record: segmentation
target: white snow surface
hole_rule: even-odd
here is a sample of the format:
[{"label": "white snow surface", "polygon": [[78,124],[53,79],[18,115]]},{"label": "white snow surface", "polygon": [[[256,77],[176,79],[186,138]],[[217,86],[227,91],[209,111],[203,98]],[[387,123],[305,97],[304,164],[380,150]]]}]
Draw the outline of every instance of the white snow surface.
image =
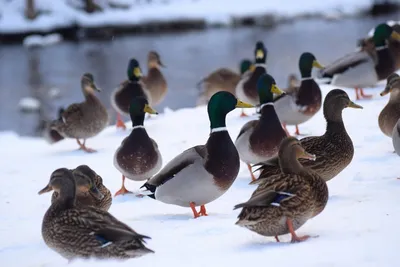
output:
[{"label": "white snow surface", "polygon": [[102,1],[95,1],[104,8],[104,12],[97,13],[88,15],[81,10],[76,8],[77,4],[71,0],[35,0],[37,9],[43,13],[32,22],[24,18],[24,0],[16,0],[10,1],[0,0],[0,33],[35,31],[47,31],[60,27],[67,27],[75,24],[86,27],[95,26],[120,25],[132,25],[152,21],[168,21],[182,19],[204,19],[209,23],[217,23],[228,24],[233,17],[239,17],[251,15],[273,14],[288,17],[309,13],[319,12],[336,18],[338,13],[351,14],[369,6],[370,0],[308,0],[304,1],[292,0],[269,1],[259,0],[154,0],[150,3],[146,1],[126,0],[111,1],[115,3],[120,3],[129,7],[125,9],[119,9],[111,8]]},{"label": "white snow surface", "polygon": [[[233,211],[233,206],[248,199],[255,188],[249,184],[250,178],[246,166],[242,163],[238,178],[226,194],[207,206],[209,216],[193,219],[191,209],[162,203],[146,197],[141,199],[133,196],[120,196],[114,199],[109,212],[140,233],[151,237],[147,245],[156,253],[123,262],[113,261],[79,260],[70,264],[46,246],[41,236],[41,225],[43,216],[50,204],[51,194],[38,196],[37,192],[47,184],[51,173],[61,167],[74,168],[81,164],[87,164],[103,177],[104,183],[114,194],[121,186],[121,174],[113,167],[113,153],[130,130],[120,131],[111,126],[95,137],[87,141],[88,146],[97,149],[98,153],[88,154],[77,150],[76,141],[69,139],[50,146],[43,139],[22,137],[10,132],[0,133],[1,185],[0,200],[0,266],[14,267],[65,266],[150,266],[218,266],[241,267],[245,265],[326,267],[374,267],[395,266],[398,261],[398,252],[400,209],[398,203],[400,192],[400,159],[393,151],[391,139],[380,132],[377,117],[389,98],[378,96],[384,85],[381,81],[377,88],[366,90],[375,95],[373,100],[357,101],[364,109],[345,109],[343,115],[346,128],[354,143],[355,153],[352,163],[334,179],[328,182],[330,197],[325,210],[298,230],[299,235],[307,234],[320,237],[310,239],[303,243],[291,244],[289,235],[281,236],[281,243],[276,243],[274,238],[264,237],[235,225],[239,210]],[[209,124],[205,106],[165,112],[144,122],[149,135],[157,141],[165,164],[180,152],[192,146],[205,143],[209,134]],[[326,126],[321,109],[315,117],[300,126],[300,132],[309,135],[322,135]],[[240,110],[235,110],[228,115],[227,124],[230,135],[234,140],[245,122],[256,117],[239,118]],[[143,183],[127,181],[127,188],[136,192]],[[323,85],[323,96],[334,87]],[[349,97],[354,100],[355,91],[348,89]],[[255,110],[246,110],[251,114]],[[293,126],[289,131],[294,132]]]}]

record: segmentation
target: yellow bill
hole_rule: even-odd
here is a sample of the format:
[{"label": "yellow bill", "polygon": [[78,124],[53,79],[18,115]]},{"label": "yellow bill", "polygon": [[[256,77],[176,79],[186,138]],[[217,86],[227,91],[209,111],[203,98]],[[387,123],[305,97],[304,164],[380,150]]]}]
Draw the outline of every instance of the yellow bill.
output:
[{"label": "yellow bill", "polygon": [[236,107],[239,108],[250,108],[254,107],[253,105],[243,102],[239,100],[237,100],[237,102]]},{"label": "yellow bill", "polygon": [[400,34],[398,32],[394,31],[393,31],[391,35],[391,38],[396,39],[394,40],[400,41]]},{"label": "yellow bill", "polygon": [[144,108],[144,112],[151,114],[158,114],[158,112],[152,108],[147,104],[146,104]]},{"label": "yellow bill", "polygon": [[273,84],[271,88],[271,92],[275,94],[280,95],[284,93],[276,84]]},{"label": "yellow bill", "polygon": [[325,68],[316,60],[314,60],[312,66],[317,68],[321,69]]},{"label": "yellow bill", "polygon": [[253,64],[252,64],[249,69],[252,73],[255,69],[257,67]]},{"label": "yellow bill", "polygon": [[257,50],[256,54],[256,58],[259,59],[265,58],[264,57],[264,52],[261,50]]},{"label": "yellow bill", "polygon": [[141,69],[139,67],[135,67],[133,71],[135,77],[141,77],[142,75]]}]

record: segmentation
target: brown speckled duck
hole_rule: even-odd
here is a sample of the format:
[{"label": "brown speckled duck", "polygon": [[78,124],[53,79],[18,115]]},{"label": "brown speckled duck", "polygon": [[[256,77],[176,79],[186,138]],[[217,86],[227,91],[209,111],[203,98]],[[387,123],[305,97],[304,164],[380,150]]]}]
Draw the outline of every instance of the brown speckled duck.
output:
[{"label": "brown speckled duck", "polygon": [[104,259],[110,258],[119,259],[128,259],[142,256],[149,253],[153,253],[153,251],[145,247],[144,240],[149,237],[136,233],[133,229],[118,220],[108,212],[92,207],[76,207],[75,200],[77,191],[74,177],[71,171],[65,168],[61,168],[54,171],[51,176],[49,186],[39,192],[41,194],[53,190],[59,193],[59,197],[51,205],[44,216],[42,224],[42,236],[47,246],[62,256],[70,261],[79,258],[83,258],[87,259],[91,258]]},{"label": "brown speckled duck", "polygon": [[[342,111],[346,108],[354,108],[361,109],[362,107],[352,102],[345,91],[338,89],[334,89],[329,92],[325,99],[323,108],[324,116],[327,122],[326,131],[323,136],[312,136],[304,138],[300,140],[302,146],[309,152],[318,155],[316,161],[299,160],[302,165],[318,173],[325,181],[329,181],[336,176],[351,163],[354,153],[354,147],[351,139],[347,133],[342,118]],[[274,175],[280,172],[278,156],[264,163],[260,168],[261,173],[258,179],[251,184],[261,184],[268,180],[270,176]]]},{"label": "brown speckled duck", "polygon": [[149,137],[143,125],[144,121],[145,113],[152,114],[157,114],[157,112],[150,107],[147,100],[143,97],[135,97],[131,100],[130,109],[129,110],[133,128],[129,136],[124,139],[114,154],[114,165],[122,174],[122,188],[114,195],[116,196],[121,194],[132,193],[126,189],[124,183],[126,178],[136,181],[141,181],[146,180],[153,176],[161,169],[162,163],[162,157],[158,149],[157,143]]},{"label": "brown speckled duck", "polygon": [[400,78],[398,74],[394,73],[387,78],[387,84],[384,90],[380,95],[383,96],[390,93],[390,97],[388,102],[386,106],[382,110],[378,118],[379,126],[382,132],[388,137],[392,138],[393,129],[400,117]]},{"label": "brown speckled duck", "polygon": [[235,209],[239,208],[243,208],[238,217],[239,219],[236,224],[264,236],[274,236],[277,242],[279,242],[278,236],[290,233],[292,237],[292,242],[300,242],[308,239],[311,236],[299,236],[294,232],[311,219],[323,211],[328,201],[328,188],[325,181],[317,174],[301,165],[297,158],[315,160],[315,156],[305,151],[298,140],[292,137],[289,137],[283,141],[279,151],[279,159],[281,168],[281,172],[270,177],[264,186],[262,190],[257,190],[247,202],[235,206]]},{"label": "brown speckled duck", "polygon": [[148,54],[148,72],[146,77],[145,75],[142,79],[146,89],[150,93],[151,97],[151,105],[155,106],[161,103],[165,96],[167,92],[167,83],[159,67],[165,67],[161,61],[160,57],[158,53],[154,51],[150,51]]},{"label": "brown speckled duck", "polygon": [[257,120],[253,120],[248,122],[242,127],[236,140],[235,145],[240,156],[240,159],[246,163],[250,172],[252,180],[255,180],[250,164],[253,164],[265,161],[277,155],[282,140],[287,136],[279,120],[274,108],[273,98],[273,94],[279,95],[283,93],[277,86],[273,77],[268,74],[263,74],[259,79],[257,86],[260,101],[261,105],[260,110],[261,117]]},{"label": "brown speckled duck", "polygon": [[[72,138],[76,139],[78,144],[83,151],[88,152],[94,152],[96,150],[86,147],[85,143],[87,139],[95,136],[108,126],[109,119],[107,111],[105,107],[95,95],[94,91],[100,91],[96,85],[95,86],[93,75],[89,73],[85,73],[82,77],[81,82],[82,90],[85,97],[85,101],[80,103],[72,104],[62,112],[61,120],[57,119],[51,123],[51,129],[55,130],[66,138]],[[79,139],[84,139],[82,144]]]},{"label": "brown speckled duck", "polygon": [[[207,215],[205,205],[217,199],[225,193],[231,186],[235,180],[238,174],[240,166],[239,156],[227,130],[225,120],[228,113],[238,107],[245,108],[254,106],[242,102],[235,98],[234,94],[224,91],[220,91],[213,95],[208,104],[208,113],[211,126],[211,132],[206,144],[192,147],[184,151],[173,159],[156,175],[148,180],[141,188],[144,188],[143,193],[155,199],[165,203],[191,208],[195,218]],[[197,205],[201,207],[199,213],[196,209]]]}]

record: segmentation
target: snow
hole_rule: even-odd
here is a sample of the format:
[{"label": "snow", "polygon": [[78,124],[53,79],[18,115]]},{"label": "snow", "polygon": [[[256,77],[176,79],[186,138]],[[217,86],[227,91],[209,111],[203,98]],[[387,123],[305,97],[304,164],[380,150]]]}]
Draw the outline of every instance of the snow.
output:
[{"label": "snow", "polygon": [[[191,209],[162,203],[149,198],[136,198],[132,196],[121,196],[114,199],[110,211],[115,216],[140,233],[153,237],[148,242],[148,247],[155,250],[155,254],[123,262],[111,261],[112,266],[192,266],[222,266],[237,267],[245,265],[298,266],[320,267],[337,266],[343,267],[358,266],[368,267],[391,266],[398,260],[397,244],[399,239],[398,222],[400,218],[400,207],[397,203],[400,192],[399,169],[399,157],[394,153],[391,140],[380,132],[377,119],[380,111],[388,101],[388,97],[380,97],[379,93],[385,85],[382,81],[377,88],[366,90],[374,93],[375,99],[368,101],[357,101],[364,109],[345,109],[343,115],[346,128],[354,143],[355,151],[353,162],[341,173],[328,183],[330,196],[326,209],[319,215],[307,223],[297,231],[299,235],[307,234],[320,236],[298,244],[288,243],[290,235],[282,236],[282,243],[276,243],[273,238],[263,237],[235,225],[239,210],[233,211],[233,206],[248,199],[255,188],[249,184],[250,178],[246,166],[242,163],[238,178],[226,194],[207,206],[209,216],[193,219]],[[120,131],[111,126],[96,137],[87,141],[88,146],[99,150],[96,154],[87,154],[78,150],[75,140],[66,140],[50,146],[43,139],[22,137],[10,132],[0,133],[1,184],[0,199],[0,266],[14,267],[61,266],[110,266],[110,262],[98,262],[93,260],[89,263],[79,260],[70,264],[46,246],[41,238],[41,224],[43,216],[50,204],[51,194],[38,196],[37,192],[47,184],[51,173],[59,167],[73,168],[81,164],[87,164],[102,176],[105,185],[114,193],[121,187],[121,176],[113,165],[113,155],[122,140],[130,131]],[[157,141],[163,157],[164,165],[176,155],[191,146],[205,143],[209,133],[209,124],[205,106],[174,111],[169,110],[144,122],[149,135]],[[308,135],[321,135],[325,129],[325,122],[321,110],[314,118],[300,126],[300,131]],[[235,139],[242,125],[256,116],[244,119],[239,117],[240,109],[228,114],[227,125],[231,137]],[[127,181],[127,189],[138,190],[143,183]],[[323,84],[323,96],[334,87]],[[354,90],[347,90],[351,99],[355,96]],[[292,126],[288,131],[295,132]],[[248,110],[249,115],[255,111]]]},{"label": "snow", "polygon": [[37,47],[53,45],[62,41],[62,37],[60,34],[54,33],[53,34],[43,35],[30,35],[24,38],[23,43],[24,46],[29,47]]},{"label": "snow", "polygon": [[203,19],[210,24],[229,24],[233,17],[240,17],[270,14],[277,16],[291,17],[308,13],[323,13],[330,17],[336,18],[340,14],[353,14],[370,5],[370,0],[328,0],[324,1],[312,0],[306,1],[288,0],[274,1],[252,0],[243,1],[237,0],[154,0],[149,3],[142,3],[148,1],[125,0],[112,1],[128,7],[124,9],[111,8],[103,3],[105,1],[96,1],[104,8],[103,12],[88,15],[80,9],[72,1],[36,0],[37,9],[43,13],[34,20],[30,21],[24,18],[23,13],[25,0],[16,0],[7,2],[3,0],[0,21],[0,33],[39,31],[45,32],[57,28],[68,27],[74,25],[86,27],[97,26],[124,25],[133,25],[153,21],[167,21],[193,19]]},{"label": "snow", "polygon": [[21,98],[18,104],[19,107],[21,111],[29,112],[33,111],[37,111],[39,110],[41,105],[39,100],[35,98],[31,97],[24,97],[26,98]]}]

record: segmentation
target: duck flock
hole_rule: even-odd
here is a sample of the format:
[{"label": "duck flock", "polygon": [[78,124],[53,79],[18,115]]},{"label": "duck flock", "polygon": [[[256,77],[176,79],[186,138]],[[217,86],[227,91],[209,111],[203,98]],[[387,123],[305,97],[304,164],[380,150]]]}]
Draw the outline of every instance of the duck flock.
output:
[{"label": "duck flock", "polygon": [[[291,242],[306,241],[310,236],[299,236],[295,232],[310,219],[321,213],[327,204],[329,195],[327,183],[345,169],[352,161],[354,153],[353,143],[345,128],[341,112],[346,108],[363,109],[360,105],[353,102],[345,91],[338,89],[330,90],[323,101],[319,83],[327,83],[340,87],[355,88],[356,100],[371,97],[363,92],[363,88],[375,86],[379,80],[388,80],[382,95],[390,94],[389,101],[380,114],[378,119],[381,132],[392,139],[395,152],[400,156],[400,77],[395,73],[400,67],[400,23],[388,22],[377,25],[368,37],[360,41],[357,50],[324,67],[311,52],[303,52],[298,61],[301,80],[292,78],[288,89],[281,90],[266,69],[267,50],[262,42],[255,43],[254,60],[243,60],[240,65],[240,74],[224,68],[217,70],[201,80],[197,85],[202,88],[202,102],[206,104],[210,127],[210,132],[207,142],[187,149],[163,166],[162,153],[159,149],[156,141],[149,136],[144,126],[145,117],[158,114],[152,107],[163,101],[167,91],[167,82],[161,71],[162,64],[159,53],[152,51],[148,53],[148,74],[144,77],[137,59],[130,59],[127,69],[127,79],[111,94],[111,103],[117,114],[116,128],[126,129],[122,116],[130,116],[132,128],[115,152],[112,163],[122,176],[122,186],[114,195],[132,194],[138,197],[148,197],[164,203],[190,208],[194,217],[207,216],[206,205],[219,198],[230,189],[238,175],[241,160],[247,164],[251,178],[250,184],[258,185],[247,202],[237,204],[233,209],[241,209],[236,224],[264,236],[274,237],[278,243],[280,235],[291,234]],[[53,192],[50,206],[44,216],[42,226],[42,235],[46,245],[68,260],[79,258],[108,258],[129,259],[155,252],[144,245],[148,236],[139,234],[127,225],[108,213],[113,197],[100,176],[86,164],[73,169],[59,168],[51,174],[49,182],[38,194]],[[97,152],[87,146],[86,141],[106,128],[110,122],[107,110],[94,93],[99,90],[91,73],[84,73],[80,82],[85,101],[60,110],[59,118],[49,123],[46,134],[54,143],[66,138],[76,139],[80,149],[89,153]],[[300,140],[290,135],[285,125],[296,126],[296,135],[300,134],[299,125],[311,119],[322,107],[327,129],[323,135],[306,137]],[[243,125],[235,141],[231,139],[226,126],[226,115],[237,108],[242,109],[241,116],[246,116],[245,108],[257,107],[258,119],[252,120]],[[125,178],[144,183],[136,193],[129,191],[125,186]],[[313,67],[319,69],[316,81],[312,76]],[[260,170],[258,178],[253,174]]]}]

